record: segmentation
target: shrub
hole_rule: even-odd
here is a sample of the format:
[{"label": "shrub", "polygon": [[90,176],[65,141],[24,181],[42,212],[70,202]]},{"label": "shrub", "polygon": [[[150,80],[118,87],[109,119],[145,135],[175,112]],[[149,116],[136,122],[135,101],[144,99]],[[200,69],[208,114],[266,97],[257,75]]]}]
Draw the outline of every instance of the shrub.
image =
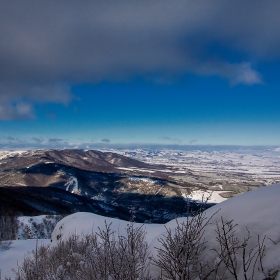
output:
[{"label": "shrub", "polygon": [[[65,240],[59,238],[57,245],[48,247],[44,246],[40,247],[36,246],[36,250],[27,255],[16,273],[16,280],[52,280],[56,279],[65,280],[75,279],[88,280],[148,280],[154,279],[171,280],[242,279],[246,280],[261,279],[271,280],[276,278],[279,268],[266,271],[263,266],[263,260],[266,251],[265,242],[270,238],[257,239],[257,243],[253,244],[249,229],[243,240],[239,238],[236,233],[237,226],[231,221],[225,221],[221,217],[221,223],[216,223],[216,229],[213,233],[216,237],[215,244],[209,244],[204,235],[214,215],[208,218],[201,210],[195,217],[187,217],[183,223],[178,222],[173,230],[166,228],[166,234],[157,239],[159,245],[156,249],[156,255],[150,256],[148,252],[148,247],[145,239],[146,233],[143,227],[135,227],[133,222],[128,224],[126,230],[126,236],[121,236],[111,229],[111,224],[105,224],[105,228],[89,235],[80,236],[74,235]],[[214,262],[209,263],[205,258],[207,252],[212,254]],[[161,272],[156,275],[150,276],[150,266]],[[258,276],[254,273],[258,270]]]},{"label": "shrub", "polygon": [[136,229],[133,223],[129,223],[126,229],[127,236],[117,236],[115,232],[111,230],[110,225],[106,225],[105,230],[99,230],[99,232],[83,236],[72,235],[67,240],[62,240],[55,246],[47,246],[36,247],[36,249],[26,256],[21,267],[15,272],[17,280],[50,280],[59,279],[63,280],[74,279],[90,279],[94,280],[107,279],[115,280],[150,279],[147,275],[147,265],[148,261],[147,244],[145,241],[145,232],[142,227]]}]

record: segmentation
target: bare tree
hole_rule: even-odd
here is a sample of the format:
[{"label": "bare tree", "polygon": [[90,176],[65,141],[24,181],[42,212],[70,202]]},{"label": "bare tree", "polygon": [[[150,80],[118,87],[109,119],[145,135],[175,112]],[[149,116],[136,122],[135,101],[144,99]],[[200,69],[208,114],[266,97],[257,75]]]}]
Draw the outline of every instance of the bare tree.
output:
[{"label": "bare tree", "polygon": [[132,280],[137,279],[141,280],[150,278],[147,276],[148,260],[148,255],[147,251],[148,249],[148,245],[145,239],[146,237],[146,233],[143,228],[143,226],[139,227],[135,227],[134,223],[129,223],[126,229],[126,237],[122,236],[118,236],[118,242],[116,242],[115,254],[111,254],[115,259],[111,261],[112,267],[112,275],[114,280]]},{"label": "bare tree", "polygon": [[[144,227],[138,227],[132,222],[127,225],[126,234],[121,235],[111,229],[111,224],[105,223],[105,228],[89,235],[80,236],[74,235],[63,241],[58,234],[59,240],[57,245],[48,247],[44,246],[38,247],[26,257],[16,273],[16,280],[77,280],[152,280],[149,274],[150,258],[152,263],[160,269],[161,273],[157,279],[174,280],[196,280],[213,279],[217,280],[234,279],[254,280],[257,269],[262,272],[266,280],[274,280],[278,273],[278,268],[266,272],[263,263],[265,255],[265,241],[270,239],[265,237],[261,239],[259,235],[255,244],[249,230],[245,232],[245,237],[241,240],[236,232],[237,226],[233,221],[226,221],[221,217],[221,223],[216,223],[216,230],[213,229],[213,234],[216,234],[216,242],[209,244],[204,234],[210,224],[215,213],[211,217],[207,217],[201,210],[195,217],[187,217],[183,223],[177,222],[175,229],[166,229],[166,235],[158,239],[159,243],[156,256],[149,256]],[[211,263],[205,262],[205,257],[211,251],[211,259],[216,260]]]},{"label": "bare tree", "polygon": [[[272,280],[276,278],[279,268],[274,269],[269,271],[265,271],[263,264],[266,248],[265,246],[266,236],[263,238],[257,237],[257,241],[254,245],[250,231],[246,228],[246,235],[241,241],[235,232],[238,225],[233,223],[233,221],[225,221],[222,217],[220,224],[216,222],[216,243],[209,244],[207,239],[205,241],[204,234],[207,226],[210,222],[215,213],[210,217],[206,217],[204,212],[200,212],[196,217],[187,217],[183,223],[178,222],[174,230],[166,228],[166,235],[158,239],[160,245],[157,249],[157,255],[152,257],[152,263],[158,267],[161,271],[159,279],[186,280],[197,279],[201,280],[206,279],[214,279],[219,280],[232,279],[241,280],[239,279],[250,280],[255,279],[255,273],[257,269],[263,274],[266,280]],[[210,251],[213,251],[211,260],[215,260],[212,264],[205,261],[204,254]]]},{"label": "bare tree", "polygon": [[201,257],[207,242],[204,237],[205,228],[210,222],[213,216],[207,218],[204,212],[200,211],[196,216],[192,217],[188,216],[184,222],[180,223],[176,220],[177,225],[174,230],[167,228],[166,227],[167,235],[158,239],[161,246],[157,248],[157,256],[152,258],[154,264],[160,268],[165,277],[164,279],[180,280],[199,279],[207,279],[211,273],[215,272],[215,268],[210,268],[210,266],[202,261]]},{"label": "bare tree", "polygon": [[266,247],[265,244],[266,236],[264,236],[262,240],[258,234],[257,244],[249,244],[252,237],[250,232],[248,228],[246,228],[247,234],[242,241],[236,236],[236,230],[237,224],[234,224],[233,220],[229,221],[225,221],[221,216],[221,223],[220,227],[216,222],[216,231],[215,229],[217,235],[216,240],[219,246],[219,249],[213,249],[216,253],[222,264],[224,264],[225,270],[225,274],[229,274],[231,279],[239,279],[239,272],[241,269],[244,280],[253,280],[255,276],[255,272],[256,268],[268,277],[264,279],[274,279],[277,275],[278,269],[271,271],[265,272],[263,265],[263,259],[265,256]]},{"label": "bare tree", "polygon": [[48,247],[44,246],[38,247],[25,258],[21,267],[16,272],[16,280],[51,280],[56,279],[65,280],[72,279],[113,280],[142,280],[149,279],[147,268],[148,264],[147,244],[145,240],[146,233],[142,227],[136,227],[131,222],[126,229],[127,236],[116,236],[115,232],[111,230],[110,225],[105,223],[105,229],[98,232],[83,236],[72,235],[66,240],[60,240],[56,246]]}]

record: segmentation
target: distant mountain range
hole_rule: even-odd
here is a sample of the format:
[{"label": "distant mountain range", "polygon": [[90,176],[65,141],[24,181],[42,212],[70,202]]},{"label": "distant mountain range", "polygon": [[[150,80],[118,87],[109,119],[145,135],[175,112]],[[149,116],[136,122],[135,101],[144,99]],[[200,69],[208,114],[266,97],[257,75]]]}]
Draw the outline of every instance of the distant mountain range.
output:
[{"label": "distant mountain range", "polygon": [[[154,165],[146,163],[115,153],[90,150],[69,150],[40,150],[21,152],[7,152],[0,157],[0,204],[2,208],[9,209],[23,215],[54,214],[66,214],[81,211],[96,213],[101,215],[129,220],[133,211],[136,221],[143,222],[154,222],[163,223],[177,216],[184,216],[192,209],[197,209],[198,203],[186,200],[187,195],[191,193],[194,186],[186,182],[181,182],[171,177],[172,173],[163,165]],[[207,204],[208,208],[213,204]]]}]

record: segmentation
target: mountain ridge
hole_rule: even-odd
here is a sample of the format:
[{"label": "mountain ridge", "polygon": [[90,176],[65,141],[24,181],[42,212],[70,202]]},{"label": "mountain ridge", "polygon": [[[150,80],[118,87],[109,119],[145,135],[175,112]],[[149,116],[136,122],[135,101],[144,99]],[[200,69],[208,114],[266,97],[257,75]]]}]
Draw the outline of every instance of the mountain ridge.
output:
[{"label": "mountain ridge", "polygon": [[[0,160],[0,192],[4,186],[6,192],[14,192],[15,200],[22,206],[22,210],[16,207],[16,211],[27,214],[59,214],[72,213],[76,211],[87,211],[129,220],[132,208],[136,215],[138,221],[165,222],[177,216],[183,216],[187,214],[185,197],[191,190],[187,184],[181,184],[175,181],[166,173],[162,171],[166,166],[160,165],[152,165],[114,153],[89,150],[68,150],[40,150],[23,152],[19,154],[13,154]],[[188,203],[193,210],[197,208],[197,202]],[[60,208],[57,204],[58,197],[61,202]],[[43,210],[42,208],[40,204],[45,205]],[[54,199],[46,199],[52,196]],[[79,201],[75,205],[76,198]],[[60,194],[63,190],[64,195]],[[18,196],[15,192],[20,193]]]}]

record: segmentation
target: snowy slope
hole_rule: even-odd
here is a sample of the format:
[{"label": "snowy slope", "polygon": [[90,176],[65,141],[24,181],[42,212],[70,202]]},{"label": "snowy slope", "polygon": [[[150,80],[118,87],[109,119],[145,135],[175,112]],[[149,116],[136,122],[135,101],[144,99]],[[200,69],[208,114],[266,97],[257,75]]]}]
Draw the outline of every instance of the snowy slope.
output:
[{"label": "snowy slope", "polygon": [[[212,219],[212,223],[207,226],[205,233],[206,240],[208,240],[207,247],[203,256],[205,260],[214,263],[215,259],[212,249],[217,246],[215,233],[216,223],[221,224],[221,216],[226,221],[234,220],[235,223],[238,224],[236,236],[242,241],[247,232],[246,228],[247,226],[252,236],[249,246],[249,250],[255,244],[256,246],[258,234],[262,240],[265,235],[272,240],[266,239],[266,244],[267,251],[264,260],[265,271],[280,266],[280,220],[279,216],[280,210],[280,205],[279,201],[280,193],[280,185],[278,184],[248,192],[220,203],[207,210],[205,214],[209,217],[216,213]],[[98,231],[98,227],[104,230],[104,221],[111,223],[111,228],[121,235],[126,235],[124,230],[128,222],[109,218],[105,218],[91,213],[76,213],[65,218],[58,223],[53,233],[52,238],[54,245],[57,241],[58,234],[62,238],[66,238],[71,233],[90,233],[93,231]],[[164,225],[152,224],[146,224],[145,228],[147,232],[147,240],[150,245],[150,252],[156,257],[156,252],[155,247],[161,247],[157,239],[161,236],[166,235],[166,233]],[[172,220],[165,225],[172,230],[176,225],[176,221]],[[255,279],[262,279],[263,275],[258,271]],[[154,267],[155,275],[160,272]],[[179,218],[178,221],[184,221],[186,218]],[[142,224],[136,224],[137,227]],[[241,275],[239,279],[243,279]]]},{"label": "snowy slope", "polygon": [[[263,263],[265,271],[274,270],[280,267],[280,220],[279,216],[280,210],[280,205],[279,201],[280,193],[280,184],[254,190],[222,202],[205,211],[208,217],[216,213],[207,227],[205,233],[205,237],[208,241],[206,250],[205,250],[202,258],[210,263],[214,263],[215,259],[214,252],[209,250],[217,247],[215,230],[216,228],[216,223],[220,224],[222,216],[225,221],[233,220],[238,226],[236,229],[236,236],[242,241],[246,233],[247,226],[252,236],[249,243],[249,249],[256,244],[258,235],[261,239],[265,236],[269,237],[265,240],[266,250],[266,255]],[[117,234],[124,235],[128,222],[111,218],[107,218],[90,213],[79,212],[66,217],[58,223],[53,232],[52,237],[52,244],[56,244],[58,240],[67,238],[69,234],[74,233],[78,234],[82,233],[86,234],[94,231],[98,231],[98,227],[104,230],[105,220],[109,225],[111,222],[111,227]],[[17,260],[21,261],[25,253],[35,248],[36,240],[28,240],[26,241],[14,241],[10,250],[6,251],[0,250],[0,266],[2,274],[12,275],[10,271],[12,267],[16,268]],[[146,224],[145,228],[147,232],[147,240],[151,254],[156,255],[155,247],[161,247],[157,239],[161,236],[166,235],[166,230],[164,225],[154,224]],[[166,224],[166,227],[174,229],[177,221],[173,220]],[[265,279],[264,275],[258,271],[256,271],[255,279]],[[152,273],[156,276],[159,272],[157,268],[153,266]],[[240,270],[238,279],[244,279]],[[186,218],[178,218],[179,223]],[[141,224],[135,224],[135,226],[141,226]],[[276,279],[280,280],[280,274]]]},{"label": "snowy slope", "polygon": [[61,215],[40,215],[38,216],[24,216],[18,217],[19,224],[18,237],[17,239],[45,239],[50,238],[54,228],[58,221],[62,219],[64,217]]},{"label": "snowy slope", "polygon": [[[266,254],[263,265],[266,271],[271,270],[280,269],[280,220],[279,216],[280,210],[280,205],[279,201],[280,193],[280,184],[278,184],[251,191],[235,197],[214,206],[206,210],[206,216],[210,217],[215,214],[210,223],[205,230],[205,238],[208,242],[203,257],[205,261],[207,260],[210,264],[215,262],[215,257],[211,248],[218,248],[215,231],[217,222],[220,227],[221,225],[221,216],[226,221],[234,220],[234,224],[239,224],[236,228],[236,236],[241,242],[247,235],[246,227],[248,228],[252,237],[249,242],[248,251],[256,245],[258,236],[259,235],[261,241],[266,235],[265,247],[266,245]],[[154,255],[156,255],[155,247],[160,247],[158,240],[159,237],[166,236],[166,232],[164,232],[150,243],[150,252]],[[175,228],[176,224],[173,220],[165,225],[169,228]],[[264,275],[257,271],[256,274],[256,279],[265,279]],[[240,270],[238,275],[238,279],[243,279],[242,271]],[[158,268],[154,268],[155,272],[159,273]],[[179,221],[184,221],[184,218],[180,218]],[[278,275],[276,279],[280,279],[280,275]]]},{"label": "snowy slope", "polygon": [[[98,232],[98,227],[102,230],[105,229],[105,220],[107,224],[111,224],[111,228],[119,235],[125,236],[126,232],[125,229],[130,222],[101,216],[91,213],[82,212],[78,212],[68,216],[58,222],[53,232],[52,237],[52,243],[55,244],[61,239],[66,239],[70,235],[75,233],[79,235],[80,234],[90,234],[93,232]],[[149,244],[157,235],[165,230],[164,224],[148,224],[144,225],[144,226],[147,233],[146,239]],[[139,227],[144,224],[139,223],[135,223],[135,227]]]},{"label": "snowy slope", "polygon": [[[12,270],[13,269],[17,270],[17,263],[19,264],[24,260],[24,256],[29,252],[30,252],[36,248],[36,244],[37,240],[33,239],[30,239],[26,240],[14,240],[9,250],[1,249],[0,250],[0,266],[2,279],[4,279],[4,276],[11,277],[11,279],[14,279],[14,274]],[[50,240],[48,239],[42,239],[38,240],[38,247],[42,244],[46,245],[50,244]]]}]

